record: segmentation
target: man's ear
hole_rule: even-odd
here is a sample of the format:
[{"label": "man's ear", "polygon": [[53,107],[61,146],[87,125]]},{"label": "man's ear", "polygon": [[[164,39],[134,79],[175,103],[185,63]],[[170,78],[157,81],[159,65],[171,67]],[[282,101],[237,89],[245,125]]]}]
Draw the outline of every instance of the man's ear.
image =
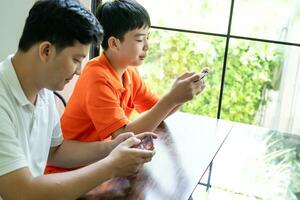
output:
[{"label": "man's ear", "polygon": [[109,36],[108,43],[108,48],[113,51],[118,51],[120,50],[120,46],[121,42],[118,38],[111,36],[110,38]]},{"label": "man's ear", "polygon": [[55,51],[55,46],[49,42],[47,41],[43,41],[45,42],[41,42],[39,46],[39,56],[41,61],[44,62],[48,62],[51,57],[53,57],[53,54],[54,56],[56,52]]}]

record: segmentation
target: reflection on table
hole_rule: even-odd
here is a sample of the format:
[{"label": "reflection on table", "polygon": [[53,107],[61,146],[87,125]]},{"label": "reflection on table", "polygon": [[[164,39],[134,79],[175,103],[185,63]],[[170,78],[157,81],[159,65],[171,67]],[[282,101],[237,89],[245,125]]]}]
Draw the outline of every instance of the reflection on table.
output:
[{"label": "reflection on table", "polygon": [[168,118],[155,132],[160,136],[154,142],[156,154],[152,161],[144,165],[144,169],[134,176],[118,178],[108,181],[96,188],[80,199],[99,200],[97,199],[106,200],[116,199],[129,200],[187,200],[192,193],[200,179],[204,174],[209,164],[216,154],[232,128],[232,124],[226,121],[182,113],[176,113]]},{"label": "reflection on table", "polygon": [[271,130],[264,128],[241,124],[236,123],[218,155],[214,160],[212,182],[212,187],[208,194],[208,199],[211,200],[217,199],[228,200],[294,200],[300,199],[300,136]]}]

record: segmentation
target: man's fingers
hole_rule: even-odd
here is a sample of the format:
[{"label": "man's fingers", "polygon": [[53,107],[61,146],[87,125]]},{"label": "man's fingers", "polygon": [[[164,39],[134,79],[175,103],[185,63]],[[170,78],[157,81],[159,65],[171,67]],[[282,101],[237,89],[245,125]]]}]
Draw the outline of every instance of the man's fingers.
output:
[{"label": "man's fingers", "polygon": [[151,158],[155,155],[155,151],[153,150],[140,149],[136,148],[131,148],[130,150],[136,154],[134,155],[142,159]]},{"label": "man's fingers", "polygon": [[131,147],[137,145],[141,142],[141,140],[135,137],[131,137],[127,139],[120,144],[122,145],[130,148]]},{"label": "man's fingers", "polygon": [[143,158],[141,161],[142,163],[146,163],[152,161],[152,158],[154,157],[145,157],[147,158]]}]

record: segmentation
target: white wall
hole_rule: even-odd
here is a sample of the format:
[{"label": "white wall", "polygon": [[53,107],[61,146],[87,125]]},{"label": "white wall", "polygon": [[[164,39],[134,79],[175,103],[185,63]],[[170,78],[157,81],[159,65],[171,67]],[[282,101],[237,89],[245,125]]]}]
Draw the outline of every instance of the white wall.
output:
[{"label": "white wall", "polygon": [[28,14],[29,10],[32,6],[36,0],[0,0],[0,60],[4,59],[10,54],[14,53],[17,49],[18,44],[25,22],[25,20]]},{"label": "white wall", "polygon": [[[0,0],[0,62],[4,59],[10,54],[16,52],[18,45],[19,39],[22,33],[23,28],[30,9],[36,0]],[[64,90],[60,92],[64,97],[68,100],[72,93],[75,84],[77,80],[76,76],[70,83],[66,85]],[[90,0],[79,0],[88,8],[90,8]],[[63,108],[59,105],[59,111],[62,112]],[[86,59],[84,63],[88,60]]]}]

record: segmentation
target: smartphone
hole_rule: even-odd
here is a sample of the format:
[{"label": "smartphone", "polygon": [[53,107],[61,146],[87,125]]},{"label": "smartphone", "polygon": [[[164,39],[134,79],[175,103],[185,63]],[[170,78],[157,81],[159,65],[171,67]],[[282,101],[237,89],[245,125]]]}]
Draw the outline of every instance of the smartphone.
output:
[{"label": "smartphone", "polygon": [[140,144],[133,146],[136,148],[147,150],[153,150],[154,148],[153,140],[152,136],[148,136],[144,137],[141,141]]},{"label": "smartphone", "polygon": [[206,66],[203,70],[202,68],[202,71],[198,74],[203,76],[199,77],[201,78],[193,82],[196,82],[203,79],[209,72],[209,70]]},{"label": "smartphone", "polygon": [[200,80],[204,78],[209,72],[209,69],[207,67],[205,68],[201,71],[201,75],[202,73],[203,75],[200,79]]}]

